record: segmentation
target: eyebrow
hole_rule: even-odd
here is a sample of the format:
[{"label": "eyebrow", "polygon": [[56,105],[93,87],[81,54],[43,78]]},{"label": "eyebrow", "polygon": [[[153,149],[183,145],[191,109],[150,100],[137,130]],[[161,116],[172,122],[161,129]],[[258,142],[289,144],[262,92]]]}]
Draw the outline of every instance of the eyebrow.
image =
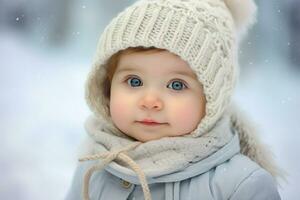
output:
[{"label": "eyebrow", "polygon": [[[178,74],[189,77],[193,79],[198,80],[196,74],[184,71],[178,70],[174,70],[176,71],[173,71],[169,74]],[[140,71],[138,72],[142,71],[137,68],[133,68],[127,67],[128,68],[124,68],[116,71],[115,73],[117,74],[117,73],[133,71]]]},{"label": "eyebrow", "polygon": [[138,69],[131,68],[127,67],[129,68],[117,69],[115,73],[117,74],[118,73],[129,71],[142,71],[140,70],[137,68]]}]

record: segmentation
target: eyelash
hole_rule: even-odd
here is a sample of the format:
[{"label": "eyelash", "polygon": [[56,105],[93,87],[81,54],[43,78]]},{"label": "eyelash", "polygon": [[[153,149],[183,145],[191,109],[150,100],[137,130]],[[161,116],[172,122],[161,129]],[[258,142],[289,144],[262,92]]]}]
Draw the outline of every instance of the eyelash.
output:
[{"label": "eyelash", "polygon": [[[185,83],[186,82],[179,79],[174,79],[170,82],[172,83],[174,81],[178,81],[182,83],[183,85],[183,89],[181,90],[176,90],[172,89],[177,92],[182,91],[188,89],[187,84]],[[128,83],[126,82],[132,78],[136,78],[140,80],[140,78],[138,76],[130,75],[126,77],[124,81],[127,85]],[[168,86],[170,84],[169,82]],[[130,84],[129,86],[131,87]]]}]

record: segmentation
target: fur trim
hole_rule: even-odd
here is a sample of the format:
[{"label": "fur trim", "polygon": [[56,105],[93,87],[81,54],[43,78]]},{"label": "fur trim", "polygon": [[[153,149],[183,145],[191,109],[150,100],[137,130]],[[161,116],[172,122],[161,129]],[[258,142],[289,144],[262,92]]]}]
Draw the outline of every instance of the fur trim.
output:
[{"label": "fur trim", "polygon": [[256,21],[256,15],[257,7],[254,1],[252,0],[224,0],[225,3],[232,15],[236,26],[238,38],[241,40],[245,35],[247,31]]},{"label": "fur trim", "polygon": [[278,184],[280,179],[286,181],[287,172],[282,169],[275,163],[274,159],[274,155],[271,151],[269,146],[263,143],[259,137],[259,135],[255,127],[255,123],[248,118],[244,113],[246,113],[238,109],[236,105],[232,104],[230,109],[231,111],[231,121],[232,125],[238,133],[240,139],[240,143],[241,153],[248,157],[270,173],[276,180]]}]

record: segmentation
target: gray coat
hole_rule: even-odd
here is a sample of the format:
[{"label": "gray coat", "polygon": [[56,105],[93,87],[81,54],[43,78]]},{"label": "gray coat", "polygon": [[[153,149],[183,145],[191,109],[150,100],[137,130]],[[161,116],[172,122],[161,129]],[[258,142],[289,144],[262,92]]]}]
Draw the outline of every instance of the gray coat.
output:
[{"label": "gray coat", "polygon": [[[274,200],[281,199],[276,187],[276,183],[273,177],[270,173],[246,156],[241,154],[239,134],[235,134],[232,140],[225,146],[218,151],[206,158],[192,165],[181,171],[156,177],[147,177],[147,179],[153,200],[221,200],[225,199],[236,200]],[[91,200],[143,200],[143,192],[137,177],[122,173],[109,164],[104,170],[95,172],[91,178],[89,192]],[[80,163],[76,169],[72,184],[66,197],[66,200],[82,200],[82,189],[83,177],[87,169],[98,161],[90,161],[88,162]]]}]

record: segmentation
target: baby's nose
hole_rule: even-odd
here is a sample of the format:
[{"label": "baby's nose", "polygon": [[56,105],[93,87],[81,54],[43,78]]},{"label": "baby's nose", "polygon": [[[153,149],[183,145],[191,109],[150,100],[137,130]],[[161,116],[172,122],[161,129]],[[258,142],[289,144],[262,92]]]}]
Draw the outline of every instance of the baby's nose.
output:
[{"label": "baby's nose", "polygon": [[163,106],[163,102],[162,101],[159,97],[155,95],[156,96],[152,95],[147,95],[142,98],[141,99],[139,103],[140,107],[143,109],[150,109],[161,110]]}]

